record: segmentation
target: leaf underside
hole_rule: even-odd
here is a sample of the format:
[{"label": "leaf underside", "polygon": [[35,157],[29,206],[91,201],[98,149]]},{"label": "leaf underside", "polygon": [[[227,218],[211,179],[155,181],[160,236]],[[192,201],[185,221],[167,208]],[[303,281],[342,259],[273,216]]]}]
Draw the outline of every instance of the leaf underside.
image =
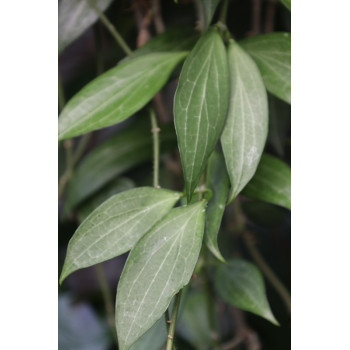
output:
[{"label": "leaf underside", "polygon": [[207,162],[209,156],[214,149],[222,131],[225,122],[228,103],[229,86],[227,58],[223,42],[217,30],[213,28],[207,31],[199,40],[185,61],[180,76],[174,100],[174,114],[175,124],[185,181],[187,198],[189,202]]},{"label": "leaf underside", "polygon": [[179,193],[168,190],[151,188],[152,187],[139,187],[121,193],[111,197],[91,213],[78,228],[69,242],[68,247],[67,254],[60,278],[60,284],[70,274],[79,269],[97,264],[122,254],[130,250],[143,235],[172,208],[179,198]]},{"label": "leaf underside", "polygon": [[235,42],[231,40],[228,47],[228,55],[230,71],[230,77],[231,87],[229,108],[226,123],[221,137],[221,141],[227,169],[231,184],[231,189],[229,197],[229,203],[239,194],[253,176],[255,172],[265,145],[268,131],[268,114],[267,95],[265,87],[259,71],[255,63],[243,49]]},{"label": "leaf underside", "polygon": [[184,286],[189,282],[199,255],[203,236],[205,203],[201,201],[184,207],[172,209],[169,214],[153,227],[135,246],[129,255],[119,283],[116,302],[116,323],[120,350],[128,350],[132,344],[148,330],[163,314],[167,308],[173,296]]}]

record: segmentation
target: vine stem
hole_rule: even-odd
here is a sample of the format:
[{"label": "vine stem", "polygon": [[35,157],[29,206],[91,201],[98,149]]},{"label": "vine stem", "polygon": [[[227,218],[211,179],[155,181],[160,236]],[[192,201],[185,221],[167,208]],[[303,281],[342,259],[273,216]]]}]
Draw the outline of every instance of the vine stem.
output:
[{"label": "vine stem", "polygon": [[224,0],[222,4],[219,18],[219,22],[220,22],[226,25],[226,20],[227,16],[228,6],[229,0]]},{"label": "vine stem", "polygon": [[291,312],[291,298],[289,292],[262,256],[259,251],[256,247],[254,242],[249,234],[246,229],[245,224],[245,218],[242,212],[241,207],[239,202],[239,198],[235,198],[237,199],[233,203],[234,207],[236,222],[236,231],[240,233],[247,248],[253,259],[259,267],[267,279],[275,289],[278,293],[284,302],[290,315]]},{"label": "vine stem", "polygon": [[281,297],[284,302],[289,314],[291,313],[291,296],[286,288],[274,272],[269,266],[256,247],[251,237],[249,237],[249,233],[245,232],[243,235],[243,239],[246,246],[254,260],[257,264],[265,276],[274,287]]},{"label": "vine stem", "polygon": [[201,0],[194,0],[194,2],[197,14],[198,20],[198,30],[199,28],[200,32],[204,32],[204,31],[206,27],[206,23],[204,11],[204,8]]},{"label": "vine stem", "polygon": [[175,331],[177,318],[181,297],[182,290],[180,290],[177,294],[175,298],[174,306],[172,316],[171,322],[169,330],[167,343],[166,350],[172,350],[173,348],[173,344]]},{"label": "vine stem", "polygon": [[155,112],[153,108],[150,108],[150,116],[152,128],[153,142],[153,156],[154,168],[153,185],[155,188],[159,188],[159,140],[159,136],[160,128],[158,127]]},{"label": "vine stem", "polygon": [[128,56],[132,56],[133,52],[127,44],[123,38],[116,29],[115,27],[98,7],[95,2],[94,0],[87,0],[91,6],[95,10],[98,15],[100,19],[104,24],[118,44]]},{"label": "vine stem", "polygon": [[118,344],[118,340],[115,325],[115,321],[113,301],[112,294],[108,283],[106,274],[102,264],[101,263],[96,265],[95,264],[95,269],[98,280],[99,285],[100,285],[104,302],[105,308],[107,315],[109,325],[113,333],[114,338],[116,342],[116,344]]},{"label": "vine stem", "polygon": [[58,71],[58,97],[59,111],[61,112],[64,107],[66,102],[65,97],[62,80],[61,75],[59,69]]}]

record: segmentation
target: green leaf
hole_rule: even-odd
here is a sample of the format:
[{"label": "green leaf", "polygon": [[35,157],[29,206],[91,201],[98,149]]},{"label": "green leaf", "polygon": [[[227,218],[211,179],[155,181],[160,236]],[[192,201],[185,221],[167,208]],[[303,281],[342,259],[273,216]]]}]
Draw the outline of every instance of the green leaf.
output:
[{"label": "green leaf", "polygon": [[220,261],[225,262],[225,261],[218,247],[217,238],[221,224],[223,214],[224,214],[227,198],[229,186],[229,178],[226,169],[224,158],[221,153],[214,151],[210,157],[208,162],[207,177],[207,187],[211,189],[214,194],[209,202],[206,215],[205,242],[208,248]]},{"label": "green leaf", "polygon": [[170,53],[160,52],[145,55],[131,59],[128,61],[120,64],[101,75],[89,83],[72,98],[61,112],[58,123],[59,136],[59,140],[61,140],[79,135],[119,123],[132,115],[146,105],[157,92],[164,86],[173,70],[184,58],[188,54],[185,52],[174,52]]},{"label": "green leaf", "polygon": [[225,122],[229,95],[228,64],[224,44],[217,30],[213,27],[201,37],[185,61],[180,77],[174,100],[174,112],[175,124],[185,181],[187,198],[189,202],[207,162],[209,156],[214,149],[222,131]]},{"label": "green leaf", "polygon": [[[58,50],[59,54],[63,52],[65,48],[78,38],[82,33],[96,22],[98,18],[96,11],[91,6],[87,0],[62,0],[59,2],[58,13]],[[95,0],[97,7],[103,12],[109,7],[113,0]]]},{"label": "green leaf", "polygon": [[[191,28],[185,27],[176,27],[174,28],[168,28],[165,32],[154,37],[148,41],[142,46],[133,52],[132,58],[144,55],[149,53],[160,52],[169,52],[188,51],[192,49],[194,45],[198,38],[198,36]],[[125,57],[122,61],[126,61],[131,59],[129,57]]]},{"label": "green leaf", "polygon": [[230,96],[230,102],[226,124],[221,137],[221,141],[227,168],[231,184],[231,189],[229,199],[229,203],[236,197],[254,175],[264,148],[267,136],[268,128],[268,116],[267,95],[262,78],[256,65],[252,59],[241,48],[236,42],[230,40],[228,48],[228,57],[229,61],[231,89]]},{"label": "green leaf", "polygon": [[[153,152],[151,126],[148,119],[146,120],[141,119],[126,129],[118,133],[89,153],[76,168],[72,178],[67,188],[64,212],[66,214],[73,208],[105,185],[114,178],[128,170],[148,160],[152,159]],[[172,148],[176,147],[176,137],[173,125],[163,125],[160,133],[161,151],[165,152]]]},{"label": "green leaf", "polygon": [[290,11],[291,11],[291,0],[280,0],[283,5]]},{"label": "green leaf", "polygon": [[220,265],[216,271],[215,280],[215,287],[217,292],[224,301],[241,309],[254,313],[266,319],[276,325],[279,325],[272,313],[266,296],[264,280],[260,272],[255,265],[241,259],[233,259],[224,264]]},{"label": "green leaf", "polygon": [[119,193],[130,189],[136,186],[133,181],[127,178],[119,178],[107,185],[97,193],[90,198],[81,205],[77,210],[77,215],[80,222],[81,222],[94,210],[101,204],[112,196]]},{"label": "green leaf", "polygon": [[179,193],[168,190],[151,188],[152,187],[141,187],[123,192],[112,197],[106,201],[90,214],[77,229],[69,243],[66,257],[60,279],[60,283],[71,273],[81,268],[88,267],[107,260],[122,254],[130,250],[141,237],[174,206],[180,197]]},{"label": "green leaf", "polygon": [[116,302],[116,323],[120,350],[126,350],[156,322],[163,314],[167,308],[173,296],[184,286],[189,282],[198,258],[201,246],[204,228],[205,213],[205,203],[201,201],[186,207],[175,208],[149,231],[135,246],[129,255],[119,283]]},{"label": "green leaf", "polygon": [[209,26],[215,13],[216,8],[220,1],[221,0],[202,0],[203,5],[204,9],[206,26],[207,27]]},{"label": "green leaf", "polygon": [[253,178],[246,187],[242,193],[244,195],[252,198],[261,200],[281,206],[286,208],[291,209],[291,171],[289,166],[277,158],[265,153],[262,157],[256,173]]},{"label": "green leaf", "polygon": [[250,54],[257,64],[264,80],[267,90],[284,101],[290,104],[291,102],[291,34],[284,32],[277,32],[273,33],[264,34],[248,38],[240,42],[240,45]]},{"label": "green leaf", "polygon": [[167,337],[167,331],[166,326],[165,319],[166,318],[162,317],[142,336],[131,346],[130,350],[161,350],[163,345],[166,343]]},{"label": "green leaf", "polygon": [[[213,341],[209,318],[207,305],[208,303],[208,296],[202,290],[201,292],[191,293],[187,296],[187,300],[185,301],[183,311],[178,321],[177,330],[179,334],[198,350],[208,350]],[[211,299],[210,302],[214,302]]]}]

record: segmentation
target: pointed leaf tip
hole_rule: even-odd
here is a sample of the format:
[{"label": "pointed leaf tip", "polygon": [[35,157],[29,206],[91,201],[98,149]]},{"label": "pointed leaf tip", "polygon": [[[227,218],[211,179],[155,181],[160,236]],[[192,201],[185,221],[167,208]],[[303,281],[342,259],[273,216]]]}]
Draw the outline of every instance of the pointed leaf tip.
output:
[{"label": "pointed leaf tip", "polygon": [[179,199],[179,193],[173,191],[148,187],[140,187],[123,192],[113,196],[103,203],[88,216],[78,228],[69,242],[66,259],[63,267],[60,280],[62,281],[70,274],[76,270],[94,265],[120,255],[130,250],[141,237],[157,222],[164,217]]},{"label": "pointed leaf tip", "polygon": [[257,267],[253,264],[242,259],[232,259],[225,264],[221,264],[216,271],[215,280],[215,287],[218,293],[224,301],[241,309],[251,312],[264,318],[277,326],[280,325],[272,313],[266,295],[265,286],[263,278]]},{"label": "pointed leaf tip", "polygon": [[133,58],[112,68],[89,83],[72,98],[61,112],[58,123],[59,140],[78,136],[88,132],[116,124],[128,118],[147,104],[154,95],[164,86],[173,70],[186,56],[188,52],[158,52],[147,54]]}]

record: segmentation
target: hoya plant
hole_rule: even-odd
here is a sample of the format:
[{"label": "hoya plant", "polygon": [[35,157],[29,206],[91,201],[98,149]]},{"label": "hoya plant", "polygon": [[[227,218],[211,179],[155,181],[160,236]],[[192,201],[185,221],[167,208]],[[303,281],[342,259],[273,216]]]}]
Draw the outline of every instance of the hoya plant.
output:
[{"label": "hoya plant", "polygon": [[[60,170],[59,179],[59,225],[61,257],[59,305],[59,348],[70,349],[170,350],[175,349],[287,349],[289,345],[290,304],[289,281],[289,240],[291,197],[290,142],[291,64],[290,1],[203,0],[183,1],[163,0],[62,0],[58,2],[59,104],[58,133]],[[74,309],[76,300],[89,308]],[[91,320],[86,331],[80,327]]]}]

